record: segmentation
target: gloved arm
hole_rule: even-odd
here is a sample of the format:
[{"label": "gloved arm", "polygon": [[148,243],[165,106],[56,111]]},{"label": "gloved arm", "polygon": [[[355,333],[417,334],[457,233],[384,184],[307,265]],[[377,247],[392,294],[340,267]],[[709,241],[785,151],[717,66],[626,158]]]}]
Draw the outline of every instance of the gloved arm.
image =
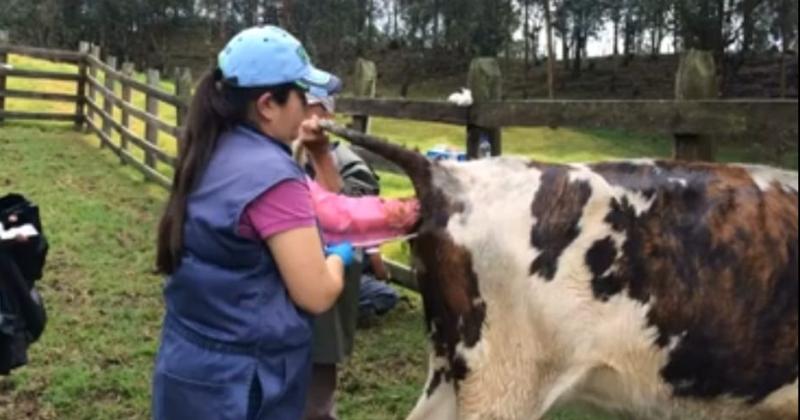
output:
[{"label": "gloved arm", "polygon": [[354,248],[349,242],[345,242],[337,244],[333,245],[329,245],[325,247],[325,253],[326,257],[334,256],[339,258],[346,268],[354,262]]}]

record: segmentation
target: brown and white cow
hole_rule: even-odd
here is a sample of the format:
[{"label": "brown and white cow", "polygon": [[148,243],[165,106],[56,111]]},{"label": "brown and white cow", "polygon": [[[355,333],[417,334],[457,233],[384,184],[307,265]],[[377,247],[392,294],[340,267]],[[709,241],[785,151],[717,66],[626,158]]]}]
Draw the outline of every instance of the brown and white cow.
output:
[{"label": "brown and white cow", "polygon": [[554,407],[567,402],[586,402],[638,418],[671,419],[798,419],[798,173],[758,166],[636,161],[582,165],[554,165],[502,158],[464,163],[430,163],[419,154],[349,133],[354,142],[393,161],[409,172],[422,205],[422,220],[413,250],[432,347],[428,383],[409,420],[502,419],[539,419]]}]

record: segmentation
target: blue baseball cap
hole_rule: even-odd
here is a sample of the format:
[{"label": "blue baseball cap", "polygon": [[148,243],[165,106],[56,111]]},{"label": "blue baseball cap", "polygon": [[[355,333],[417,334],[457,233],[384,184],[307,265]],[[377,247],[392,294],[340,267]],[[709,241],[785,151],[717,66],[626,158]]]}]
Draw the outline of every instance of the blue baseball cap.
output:
[{"label": "blue baseball cap", "polygon": [[318,69],[313,66],[303,45],[293,36],[283,29],[275,26],[265,25],[244,30],[232,38],[218,56],[218,66],[222,73],[224,82],[232,86],[246,88],[271,86],[289,83],[294,83],[307,90],[313,88],[331,95],[341,91],[342,81],[333,74]]}]

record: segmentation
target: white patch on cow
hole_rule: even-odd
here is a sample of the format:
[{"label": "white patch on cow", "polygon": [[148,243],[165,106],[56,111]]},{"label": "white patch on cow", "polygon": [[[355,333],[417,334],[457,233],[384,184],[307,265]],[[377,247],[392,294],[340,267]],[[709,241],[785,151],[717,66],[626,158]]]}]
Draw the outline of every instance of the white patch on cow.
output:
[{"label": "white patch on cow", "polygon": [[454,385],[443,377],[432,394],[428,397],[427,390],[431,385],[438,370],[447,367],[447,362],[443,359],[435,356],[434,352],[430,352],[429,361],[429,372],[425,390],[412,411],[407,418],[407,420],[430,420],[434,419],[449,420],[459,420],[457,402]]},{"label": "white patch on cow", "polygon": [[613,193],[616,197],[627,197],[629,204],[633,207],[637,217],[649,211],[655,201],[656,197],[655,195],[648,199],[645,195],[638,191],[631,191],[621,187],[616,186],[612,187]]},{"label": "white patch on cow", "polygon": [[670,336],[669,341],[667,348],[668,351],[671,352],[675,350],[686,336],[688,332],[684,331],[682,334]]},{"label": "white patch on cow", "polygon": [[482,363],[489,359],[490,355],[490,351],[485,340],[481,340],[471,347],[467,347],[463,342],[459,342],[456,346],[456,354],[464,359],[470,369],[482,369]]},{"label": "white patch on cow", "polygon": [[761,408],[773,413],[781,418],[797,418],[798,408],[798,380],[796,379],[794,383],[781,388],[768,395],[767,398],[758,405]]},{"label": "white patch on cow", "polygon": [[643,166],[656,166],[656,160],[648,158],[635,158],[633,159],[628,159],[627,162]]},{"label": "white patch on cow", "polygon": [[655,196],[648,199],[645,195],[638,191],[629,190],[623,187],[609,184],[598,174],[592,171],[588,166],[581,165],[576,167],[577,170],[572,171],[569,176],[570,182],[585,182],[591,185],[594,193],[594,188],[601,188],[598,197],[605,195],[609,195],[620,201],[624,196],[630,205],[634,208],[635,214],[639,216],[648,211],[655,201]]},{"label": "white patch on cow", "polygon": [[668,176],[667,181],[672,183],[676,183],[682,186],[682,187],[686,187],[688,185],[688,181],[685,179],[677,177],[669,177]]},{"label": "white patch on cow", "polygon": [[428,325],[429,330],[428,337],[431,339],[436,336],[437,330],[436,324],[432,319],[431,321]]},{"label": "white patch on cow", "polygon": [[737,164],[736,166],[742,167],[748,171],[753,180],[762,191],[766,191],[773,187],[775,183],[780,184],[784,191],[791,192],[798,192],[798,172],[794,171],[784,170],[764,165],[746,164]]}]

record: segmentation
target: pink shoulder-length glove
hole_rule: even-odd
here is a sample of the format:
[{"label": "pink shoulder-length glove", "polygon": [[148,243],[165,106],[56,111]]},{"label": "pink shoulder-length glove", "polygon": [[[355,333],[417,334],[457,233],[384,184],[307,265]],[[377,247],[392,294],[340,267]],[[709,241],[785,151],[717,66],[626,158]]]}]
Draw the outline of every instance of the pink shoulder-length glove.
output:
[{"label": "pink shoulder-length glove", "polygon": [[308,179],[313,206],[326,242],[335,243],[346,241],[355,245],[364,244],[376,245],[382,242],[407,235],[419,219],[419,203],[415,198],[403,199],[385,199],[373,196],[351,197],[327,191],[317,183]]}]

